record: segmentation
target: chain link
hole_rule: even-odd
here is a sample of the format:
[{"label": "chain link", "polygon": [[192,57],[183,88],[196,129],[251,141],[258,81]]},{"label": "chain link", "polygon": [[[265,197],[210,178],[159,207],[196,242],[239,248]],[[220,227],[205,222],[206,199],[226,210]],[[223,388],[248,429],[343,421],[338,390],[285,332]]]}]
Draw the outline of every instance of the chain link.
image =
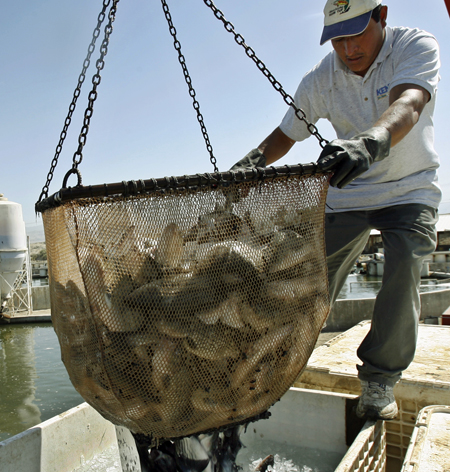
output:
[{"label": "chain link", "polygon": [[112,25],[115,19],[115,15],[117,10],[117,5],[120,0],[114,0],[108,15],[108,23],[105,27],[104,32],[104,37],[100,49],[100,56],[96,63],[97,73],[93,75],[92,82],[93,86],[88,96],[88,105],[85,111],[83,125],[78,140],[79,145],[73,157],[73,164],[72,168],[76,170],[83,159],[82,151],[87,139],[87,134],[89,130],[90,123],[93,113],[93,109],[94,103],[97,98],[97,88],[101,81],[100,71],[103,70],[105,64],[104,59],[108,51],[109,39],[113,29]]},{"label": "chain link", "polygon": [[[258,68],[270,82],[276,91],[281,94],[286,104],[294,109],[296,116],[305,123],[309,132],[318,139],[319,143],[322,148],[329,142],[320,135],[316,126],[307,120],[305,112],[296,106],[294,100],[283,88],[266,66],[257,56],[254,50],[245,43],[244,37],[236,32],[232,23],[226,20],[223,13],[216,7],[212,0],[202,0],[212,10],[216,18],[222,22],[227,32],[232,33],[237,44],[243,47],[248,57],[252,59]],[[53,177],[72,118],[81,89],[86,77],[86,72],[90,65],[91,57],[95,49],[95,43],[100,34],[101,27],[106,17],[106,11],[112,0],[104,0],[102,10],[98,16],[97,22],[83,67],[78,80],[64,125],[46,181],[39,198],[38,202],[48,197],[49,187]],[[83,158],[82,151],[87,139],[87,135],[93,112],[93,106],[97,96],[97,88],[101,81],[100,71],[104,68],[104,58],[108,52],[109,38],[112,32],[112,28],[119,0],[114,0],[108,15],[109,22],[105,28],[105,35],[100,50],[100,57],[96,63],[97,72],[93,77],[92,81],[93,87],[88,97],[88,105],[84,115],[83,126],[79,135],[77,152],[74,152],[72,169],[76,171]],[[174,40],[174,46],[178,53],[178,59],[183,70],[184,77],[189,89],[189,93],[193,100],[193,106],[197,113],[197,116],[214,171],[218,172],[217,164],[200,109],[188,70],[186,65],[185,58],[181,51],[181,45],[177,38],[175,29],[166,0],[161,0],[165,16],[169,26],[169,31]]]},{"label": "chain link", "polygon": [[73,94],[72,102],[69,107],[69,111],[64,123],[63,129],[60,135],[60,137],[50,169],[47,176],[47,180],[42,189],[38,202],[40,202],[43,198],[47,198],[50,184],[62,150],[64,142],[67,136],[67,132],[71,122],[73,114],[76,108],[76,104],[81,92],[81,89],[86,77],[86,73],[90,65],[91,57],[95,49],[95,43],[100,34],[101,27],[106,17],[106,11],[111,1],[112,0],[104,0],[102,10],[99,14],[97,20],[97,24],[93,33],[91,42],[88,48],[88,52],[83,64],[82,70],[79,76],[77,85]]},{"label": "chain link", "polygon": [[313,123],[309,122],[304,111],[296,106],[293,98],[287,93],[285,91],[281,85],[267,68],[265,64],[258,58],[254,50],[245,43],[245,39],[240,34],[236,33],[235,29],[232,23],[226,20],[223,13],[215,5],[212,0],[203,0],[206,5],[212,10],[216,18],[223,22],[225,30],[234,35],[234,38],[237,44],[243,47],[248,57],[252,59],[258,68],[270,82],[276,91],[278,91],[282,96],[286,104],[294,109],[296,117],[305,123],[310,134],[317,138],[321,147],[324,148],[328,141],[321,136],[317,128]]},{"label": "chain link", "polygon": [[181,51],[181,45],[176,36],[176,30],[173,24],[170,12],[166,0],[161,0],[164,13],[169,26],[169,31],[174,40],[174,46],[178,54],[178,59],[182,68],[185,79],[189,89],[189,94],[193,100],[193,106],[197,114],[197,119],[200,125],[207,149],[210,155],[210,160],[214,168],[214,172],[219,172],[217,165],[217,161],[213,153],[213,149],[211,145],[206,127],[200,110],[200,106],[196,98],[196,93],[192,85],[192,81],[187,68],[185,58]]}]

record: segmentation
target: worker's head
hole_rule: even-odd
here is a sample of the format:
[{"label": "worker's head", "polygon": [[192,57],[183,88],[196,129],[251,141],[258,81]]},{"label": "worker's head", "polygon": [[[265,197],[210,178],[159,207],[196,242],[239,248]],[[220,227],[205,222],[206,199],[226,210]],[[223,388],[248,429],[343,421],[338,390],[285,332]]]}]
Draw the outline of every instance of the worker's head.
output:
[{"label": "worker's head", "polygon": [[324,9],[324,27],[320,44],[324,44],[327,40],[331,40],[333,47],[340,58],[347,66],[351,70],[359,75],[364,75],[375,60],[382,46],[384,39],[387,14],[387,7],[382,5],[380,0],[328,0]]}]

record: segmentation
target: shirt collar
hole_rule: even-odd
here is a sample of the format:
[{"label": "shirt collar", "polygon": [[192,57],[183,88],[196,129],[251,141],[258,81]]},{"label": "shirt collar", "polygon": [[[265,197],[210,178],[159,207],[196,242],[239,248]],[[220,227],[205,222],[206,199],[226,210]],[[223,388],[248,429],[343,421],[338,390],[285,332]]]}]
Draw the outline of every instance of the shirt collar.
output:
[{"label": "shirt collar", "polygon": [[[368,73],[365,75],[368,77],[371,71],[377,67],[379,63],[381,63],[391,54],[393,45],[393,33],[392,29],[388,26],[386,26],[385,31],[385,39],[382,47],[377,57],[374,62],[369,69]],[[355,75],[340,59],[333,49],[334,63],[334,71],[336,72],[340,70],[348,74]]]}]

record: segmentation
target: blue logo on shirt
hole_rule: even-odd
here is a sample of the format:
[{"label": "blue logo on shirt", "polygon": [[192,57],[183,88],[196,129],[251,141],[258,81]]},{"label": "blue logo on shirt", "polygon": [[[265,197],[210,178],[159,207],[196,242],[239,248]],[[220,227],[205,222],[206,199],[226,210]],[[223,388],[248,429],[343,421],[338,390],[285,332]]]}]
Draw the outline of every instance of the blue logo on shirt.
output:
[{"label": "blue logo on shirt", "polygon": [[378,100],[379,100],[388,96],[389,88],[389,84],[387,85],[382,87],[377,90],[377,96]]}]

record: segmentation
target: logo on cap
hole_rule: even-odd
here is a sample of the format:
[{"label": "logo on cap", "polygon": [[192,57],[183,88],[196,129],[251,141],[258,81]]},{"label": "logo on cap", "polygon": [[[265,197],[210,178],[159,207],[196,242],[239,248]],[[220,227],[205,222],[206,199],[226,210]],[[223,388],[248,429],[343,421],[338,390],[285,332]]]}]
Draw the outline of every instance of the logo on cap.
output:
[{"label": "logo on cap", "polygon": [[329,11],[329,16],[331,16],[337,14],[343,14],[349,11],[350,7],[350,1],[348,0],[337,0],[332,4],[336,6],[336,9],[332,10]]}]

